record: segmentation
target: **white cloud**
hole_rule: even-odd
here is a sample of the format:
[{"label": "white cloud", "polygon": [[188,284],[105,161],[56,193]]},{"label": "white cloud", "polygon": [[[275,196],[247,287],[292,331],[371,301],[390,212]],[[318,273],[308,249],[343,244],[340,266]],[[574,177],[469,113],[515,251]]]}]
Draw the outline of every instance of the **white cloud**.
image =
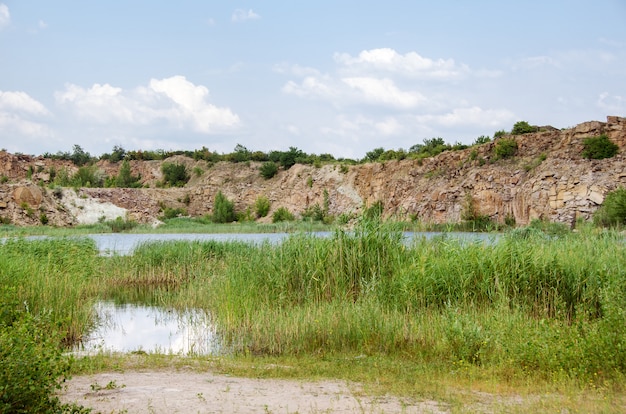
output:
[{"label": "white cloud", "polygon": [[9,11],[8,7],[4,3],[0,3],[0,29],[9,25],[11,20]]},{"label": "white cloud", "polygon": [[306,76],[299,85],[293,81],[289,81],[283,86],[282,90],[284,93],[291,94],[301,97],[314,98],[324,98],[329,99],[337,97],[338,93],[335,87],[330,85],[329,79],[322,79],[312,76]]},{"label": "white cloud", "polygon": [[249,20],[261,19],[260,18],[261,16],[256,13],[251,9],[246,10],[242,9],[236,9],[233,13],[230,19],[234,22],[243,22]]},{"label": "white cloud", "polygon": [[4,92],[0,90],[0,111],[6,111],[10,112],[17,111],[34,115],[48,115],[49,111],[38,101],[34,99],[24,92],[18,91],[17,92],[9,91]]},{"label": "white cloud", "polygon": [[416,120],[420,123],[437,124],[446,127],[469,126],[492,127],[497,127],[515,120],[515,116],[511,111],[504,109],[488,109],[486,110],[476,106],[465,108],[457,108],[445,114],[437,115],[429,114],[416,116]]},{"label": "white cloud", "polygon": [[335,61],[342,66],[342,70],[357,73],[376,71],[382,71],[389,72],[411,77],[434,79],[455,79],[460,77],[469,72],[469,68],[465,65],[457,65],[453,59],[442,59],[434,60],[423,57],[415,52],[409,52],[403,55],[390,48],[378,48],[380,49],[363,50],[358,56],[354,57],[346,53],[336,53],[334,56]]},{"label": "white cloud", "polygon": [[147,87],[143,86],[128,91],[106,84],[94,84],[90,89],[71,84],[66,85],[65,90],[54,94],[58,103],[68,108],[82,119],[99,123],[119,122],[134,125],[147,125],[160,121],[181,129],[188,129],[207,134],[239,125],[239,117],[228,108],[220,108],[208,102],[209,92],[205,86],[195,85],[183,76],[175,76],[164,79],[151,79]]},{"label": "white cloud", "polygon": [[361,92],[365,100],[372,103],[378,103],[400,108],[411,108],[416,106],[421,102],[425,101],[425,98],[420,94],[416,92],[406,92],[399,90],[392,80],[386,78],[380,79],[369,77],[355,77],[351,78],[343,78],[342,81],[349,86]]},{"label": "white cloud", "polygon": [[607,92],[603,92],[605,93],[600,94],[596,102],[597,106],[607,113],[609,115],[614,115],[623,114],[626,110],[626,98],[618,95],[611,95]]},{"label": "white cloud", "polygon": [[41,119],[47,117],[51,114],[45,106],[22,91],[0,91],[0,134],[6,137],[10,137],[14,139],[47,138],[53,135],[50,130]]},{"label": "white cloud", "polygon": [[48,26],[48,24],[42,20],[40,19],[38,23],[38,25],[39,29],[43,30],[47,28]]}]

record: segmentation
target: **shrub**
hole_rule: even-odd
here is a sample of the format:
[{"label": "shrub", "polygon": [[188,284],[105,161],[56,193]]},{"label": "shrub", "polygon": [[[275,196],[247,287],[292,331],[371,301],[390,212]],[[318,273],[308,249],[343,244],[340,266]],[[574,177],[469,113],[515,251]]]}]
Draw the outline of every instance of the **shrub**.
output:
[{"label": "shrub", "polygon": [[262,177],[266,179],[270,179],[276,175],[278,171],[278,167],[276,163],[272,161],[268,161],[268,162],[263,163],[260,168],[260,173]]},{"label": "shrub", "polygon": [[518,147],[517,143],[514,139],[502,138],[496,142],[494,149],[495,155],[497,159],[500,159],[512,157],[516,152]]},{"label": "shrub", "polygon": [[42,212],[39,217],[40,223],[43,225],[47,225],[49,221],[48,217],[47,217],[46,213]]},{"label": "shrub", "polygon": [[475,141],[473,142],[472,146],[477,145],[481,145],[486,143],[491,142],[491,138],[487,136],[483,135],[477,137]]},{"label": "shrub", "polygon": [[272,222],[275,223],[283,221],[291,221],[296,220],[294,216],[289,210],[284,207],[281,207],[275,211],[272,217]]},{"label": "shrub", "polygon": [[583,148],[582,156],[589,159],[598,159],[611,158],[617,154],[619,147],[609,139],[605,133],[597,137],[589,137],[584,139],[583,144],[584,150]]},{"label": "shrub", "polygon": [[118,233],[124,231],[130,230],[136,227],[138,224],[137,222],[130,220],[126,220],[119,216],[114,220],[110,220],[103,223],[110,227],[113,233]]},{"label": "shrub", "polygon": [[189,181],[190,177],[187,172],[186,166],[184,164],[174,163],[163,163],[162,167],[161,167],[164,178],[163,179],[165,185],[176,187],[182,187]]},{"label": "shrub", "polygon": [[234,206],[233,202],[229,201],[227,197],[223,195],[224,194],[219,190],[215,197],[213,207],[213,222],[218,223],[229,223],[235,221],[236,218],[234,210]]},{"label": "shrub", "polygon": [[31,413],[90,412],[73,405],[62,404],[55,394],[62,388],[62,384],[69,376],[72,360],[63,356],[60,334],[49,327],[53,324],[46,315],[37,316],[30,313],[27,309],[21,309],[6,291],[0,305],[0,413]]},{"label": "shrub", "polygon": [[502,137],[506,135],[508,133],[504,130],[499,130],[495,132],[493,137],[494,139]]},{"label": "shrub", "polygon": [[537,131],[537,127],[531,126],[528,122],[524,121],[520,121],[516,123],[515,123],[511,132],[512,135],[520,135],[535,132]]},{"label": "shrub", "polygon": [[621,187],[607,194],[601,207],[595,212],[593,219],[596,225],[607,227],[614,226],[621,226],[626,224],[626,188]]},{"label": "shrub", "polygon": [[257,217],[266,217],[269,212],[271,206],[270,202],[268,198],[264,196],[260,196],[256,199],[255,204],[255,213]]},{"label": "shrub", "polygon": [[130,163],[126,160],[124,160],[119,170],[118,175],[115,180],[115,186],[119,188],[137,188],[141,186],[140,180],[140,176],[133,176],[131,173]]}]

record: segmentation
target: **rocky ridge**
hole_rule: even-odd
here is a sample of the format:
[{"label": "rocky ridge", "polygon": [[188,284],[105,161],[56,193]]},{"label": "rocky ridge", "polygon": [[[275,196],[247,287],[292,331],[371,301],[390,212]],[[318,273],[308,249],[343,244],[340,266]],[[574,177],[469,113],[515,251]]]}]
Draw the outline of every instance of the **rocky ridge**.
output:
[{"label": "rocky ridge", "polygon": [[[71,163],[0,151],[0,218],[18,225],[39,225],[45,219],[50,225],[65,226],[94,222],[101,218],[112,219],[119,216],[145,223],[154,223],[164,207],[183,208],[193,217],[211,213],[214,197],[220,190],[232,201],[239,212],[252,207],[259,196],[266,196],[272,203],[270,214],[282,205],[297,215],[315,203],[322,205],[327,191],[330,214],[355,213],[377,201],[383,202],[385,216],[398,215],[435,223],[458,222],[470,196],[479,213],[500,222],[512,217],[519,226],[538,218],[571,224],[578,218],[589,219],[610,191],[626,184],[626,118],[608,116],[606,122],[590,121],[562,131],[546,126],[540,132],[506,137],[517,140],[517,155],[508,159],[496,160],[493,154],[494,142],[458,151],[447,151],[433,158],[352,165],[329,164],[318,167],[298,164],[266,181],[259,174],[260,163],[218,163],[214,165],[179,156],[165,160],[185,164],[193,178],[182,188],[155,188],[157,181],[162,180],[161,161],[131,161],[132,174],[141,175],[144,189],[111,188],[49,189],[50,167],[74,172],[77,168]],[[602,160],[588,160],[581,156],[584,138],[606,134],[620,148],[617,156]],[[117,175],[119,165],[101,160],[97,165],[102,174]]]}]

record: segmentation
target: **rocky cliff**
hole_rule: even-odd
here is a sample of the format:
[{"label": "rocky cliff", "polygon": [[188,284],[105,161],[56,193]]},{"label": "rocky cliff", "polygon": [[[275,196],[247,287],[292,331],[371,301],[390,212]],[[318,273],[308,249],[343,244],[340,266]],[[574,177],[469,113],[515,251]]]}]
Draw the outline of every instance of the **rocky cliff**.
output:
[{"label": "rocky cliff", "polygon": [[[459,222],[468,199],[472,199],[479,213],[498,221],[513,217],[518,225],[528,224],[534,217],[571,224],[579,217],[589,219],[608,192],[626,184],[626,118],[609,116],[606,122],[590,121],[562,131],[547,126],[541,132],[505,137],[517,140],[518,150],[513,158],[496,160],[493,142],[459,151],[448,151],[431,158],[345,166],[334,164],[320,166],[296,165],[267,181],[259,175],[259,163],[218,163],[213,165],[183,157],[166,160],[185,164],[193,177],[184,188],[156,189],[156,184],[161,178],[161,161],[131,161],[132,174],[141,174],[144,189],[99,188],[49,189],[50,169],[73,172],[77,168],[70,163],[41,158],[0,152],[0,218],[16,224],[37,225],[43,221],[60,226],[94,222],[103,217],[109,219],[122,216],[142,222],[154,222],[164,207],[183,208],[193,217],[211,213],[214,195],[221,190],[240,211],[253,206],[257,197],[264,195],[272,202],[271,212],[282,206],[297,214],[315,203],[323,204],[324,192],[328,193],[329,213],[335,215],[359,211],[377,201],[384,203],[384,214],[415,217],[425,222]],[[620,149],[615,157],[602,160],[588,160],[581,156],[584,138],[606,134]],[[117,175],[119,165],[101,161],[97,166],[103,175]]]}]

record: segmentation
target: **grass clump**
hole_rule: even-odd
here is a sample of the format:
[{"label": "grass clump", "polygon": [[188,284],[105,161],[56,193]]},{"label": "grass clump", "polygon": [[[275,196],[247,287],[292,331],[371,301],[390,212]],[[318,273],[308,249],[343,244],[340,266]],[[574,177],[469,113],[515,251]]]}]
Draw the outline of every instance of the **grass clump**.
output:
[{"label": "grass clump", "polygon": [[621,187],[607,194],[601,207],[595,213],[593,218],[595,225],[606,227],[620,227],[626,225],[626,188]]}]

